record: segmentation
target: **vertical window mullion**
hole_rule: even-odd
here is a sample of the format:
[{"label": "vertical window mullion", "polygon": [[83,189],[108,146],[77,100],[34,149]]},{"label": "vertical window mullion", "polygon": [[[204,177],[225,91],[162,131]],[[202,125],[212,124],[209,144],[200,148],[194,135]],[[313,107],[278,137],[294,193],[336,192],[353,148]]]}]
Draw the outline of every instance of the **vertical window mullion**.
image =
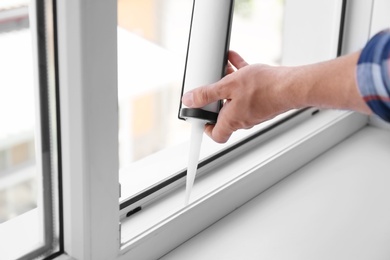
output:
[{"label": "vertical window mullion", "polygon": [[371,25],[370,36],[372,36],[379,32],[379,31],[390,27],[390,18],[388,14],[388,11],[390,7],[390,2],[387,0],[375,0],[373,4],[373,9]]},{"label": "vertical window mullion", "polygon": [[374,0],[360,1],[347,0],[346,7],[346,12],[344,24],[343,37],[343,43],[342,50],[341,54],[345,54],[360,50],[362,46],[366,43],[369,37],[370,33],[370,27],[372,15]]},{"label": "vertical window mullion", "polygon": [[58,18],[57,23],[58,33],[59,55],[60,92],[62,148],[64,219],[64,250],[71,256],[77,259],[115,259],[119,251],[119,192],[118,169],[118,125],[116,39],[116,1],[93,1],[57,0],[57,7]]}]

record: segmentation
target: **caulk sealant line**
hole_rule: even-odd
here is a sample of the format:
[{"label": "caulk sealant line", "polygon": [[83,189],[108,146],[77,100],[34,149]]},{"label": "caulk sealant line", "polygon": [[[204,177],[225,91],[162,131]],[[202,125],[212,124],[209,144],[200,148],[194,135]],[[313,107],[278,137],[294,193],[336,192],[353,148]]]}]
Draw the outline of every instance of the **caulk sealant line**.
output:
[{"label": "caulk sealant line", "polygon": [[201,120],[188,118],[187,120],[191,125],[191,136],[189,152],[187,172],[186,183],[185,206],[189,205],[189,201],[196,174],[199,160],[200,152],[201,145],[204,131],[205,121]]}]

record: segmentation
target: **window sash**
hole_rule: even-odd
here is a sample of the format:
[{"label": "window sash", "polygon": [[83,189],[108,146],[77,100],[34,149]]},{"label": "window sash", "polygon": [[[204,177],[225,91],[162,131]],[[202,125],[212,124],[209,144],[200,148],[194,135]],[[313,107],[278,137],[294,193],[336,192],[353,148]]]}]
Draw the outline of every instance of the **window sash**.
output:
[{"label": "window sash", "polygon": [[[298,65],[321,61],[336,57],[341,53],[341,40],[340,36],[344,15],[346,1],[342,0],[335,0],[321,3],[313,2],[306,2],[306,0],[286,0],[285,3],[285,18],[283,21],[285,30],[283,37],[283,47],[282,64],[287,65]],[[126,183],[126,179],[133,182],[136,178],[126,177],[121,177],[121,187],[122,191],[120,202],[120,214],[122,219],[134,212],[138,212],[142,207],[182,185],[186,177],[186,173],[185,169],[171,173],[170,177],[159,180],[156,184],[150,183],[148,187],[128,195],[127,191],[135,190],[133,185]],[[284,121],[291,120],[295,124],[299,123],[302,117],[294,118],[291,114],[285,119],[279,118],[255,127],[257,133],[252,133],[236,142],[227,146],[219,146],[218,151],[200,162],[197,177],[210,170],[206,170],[217,166],[219,162],[224,160],[227,153],[237,155],[241,152],[245,151],[246,143],[249,141],[253,142],[254,137],[260,134],[268,134],[273,132],[276,136],[277,131],[273,131],[275,127],[280,125]],[[316,33],[317,29],[307,25],[309,20],[313,20],[318,16],[316,12],[307,12],[298,16],[303,5],[310,10],[320,10],[325,14],[323,19],[318,19],[318,27],[322,28],[321,34]],[[159,175],[164,175],[157,167],[153,167],[153,163],[145,167],[135,167],[129,169]],[[155,160],[164,160],[164,154],[162,151],[161,154],[153,156]],[[212,150],[214,148],[205,146],[204,141],[202,149]],[[316,37],[308,37],[308,35],[316,35]],[[144,174],[139,174],[141,179],[143,178]],[[261,143],[261,139],[254,142]],[[302,114],[299,110],[296,114]],[[234,149],[240,146],[240,150]],[[306,39],[303,43],[301,39]],[[131,174],[138,175],[136,172]]]},{"label": "window sash", "polygon": [[[217,193],[193,207],[197,214],[192,214],[193,211],[181,212],[160,227],[159,234],[145,234],[143,242],[123,251],[120,250],[120,232],[118,202],[119,189],[118,182],[118,135],[116,75],[116,1],[92,1],[58,0],[57,10],[58,14],[60,79],[61,87],[61,128],[63,144],[63,162],[65,251],[71,256],[77,259],[126,259],[137,256],[141,259],[152,255],[161,254],[170,250],[187,236],[178,223],[191,223],[194,217],[208,218],[205,210],[226,196],[224,192]],[[350,116],[338,118],[342,124],[336,124],[330,133],[344,129]],[[314,134],[314,141],[306,147],[316,147],[323,136]],[[181,239],[172,244],[166,239],[173,232]],[[204,219],[202,225],[191,231],[197,233],[211,223]],[[244,203],[256,194],[243,197],[234,207]],[[214,211],[214,220],[225,215],[228,211],[219,213]],[[300,0],[303,10],[310,0]],[[337,138],[330,134],[326,139],[338,142]],[[358,124],[365,124],[364,118],[359,117]],[[366,32],[361,32],[351,36],[352,38]],[[335,0],[331,3],[339,3]],[[359,24],[368,21],[360,21]],[[245,181],[251,180],[245,177]]]}]

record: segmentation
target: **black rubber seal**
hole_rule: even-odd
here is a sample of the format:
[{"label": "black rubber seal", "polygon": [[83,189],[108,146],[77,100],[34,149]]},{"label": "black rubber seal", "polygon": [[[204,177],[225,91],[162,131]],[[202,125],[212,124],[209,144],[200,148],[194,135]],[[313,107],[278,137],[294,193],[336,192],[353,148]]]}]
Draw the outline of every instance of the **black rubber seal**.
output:
[{"label": "black rubber seal", "polygon": [[215,124],[217,122],[218,114],[218,113],[208,111],[198,108],[181,108],[180,113],[180,117],[185,119],[192,118],[201,119],[207,121],[207,123],[211,124]]}]

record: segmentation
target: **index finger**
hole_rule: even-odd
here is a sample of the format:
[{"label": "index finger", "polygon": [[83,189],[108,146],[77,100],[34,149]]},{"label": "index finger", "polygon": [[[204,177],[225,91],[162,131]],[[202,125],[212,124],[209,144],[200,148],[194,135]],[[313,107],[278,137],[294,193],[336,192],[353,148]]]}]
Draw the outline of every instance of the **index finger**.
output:
[{"label": "index finger", "polygon": [[222,91],[221,83],[219,80],[219,82],[197,88],[188,92],[183,95],[182,100],[183,104],[191,108],[197,108],[202,107],[206,105],[226,98],[226,94]]}]

